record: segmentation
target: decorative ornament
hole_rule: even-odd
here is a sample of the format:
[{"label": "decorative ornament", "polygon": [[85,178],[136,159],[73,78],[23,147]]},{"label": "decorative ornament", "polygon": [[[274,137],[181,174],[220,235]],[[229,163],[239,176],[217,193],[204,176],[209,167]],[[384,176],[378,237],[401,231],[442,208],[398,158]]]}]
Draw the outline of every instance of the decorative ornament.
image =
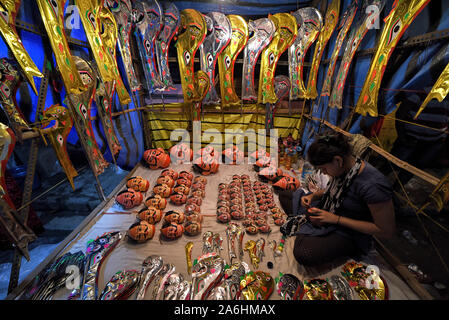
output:
[{"label": "decorative ornament", "polygon": [[140,275],[139,282],[137,286],[137,293],[136,300],[143,300],[147,289],[149,285],[155,278],[158,273],[161,269],[163,265],[163,259],[159,256],[151,255],[143,261]]}]

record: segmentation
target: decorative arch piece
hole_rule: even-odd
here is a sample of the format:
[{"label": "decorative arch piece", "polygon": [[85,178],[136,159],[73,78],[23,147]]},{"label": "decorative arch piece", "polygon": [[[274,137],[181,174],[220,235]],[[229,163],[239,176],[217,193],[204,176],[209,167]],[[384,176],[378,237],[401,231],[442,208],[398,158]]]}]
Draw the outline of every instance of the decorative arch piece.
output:
[{"label": "decorative arch piece", "polygon": [[243,101],[253,102],[257,102],[257,97],[254,80],[254,75],[256,63],[262,51],[271,41],[276,30],[274,22],[267,18],[261,18],[254,21],[250,21],[248,25],[249,34],[253,33],[246,44],[244,51],[242,85],[242,92],[241,96]]},{"label": "decorative arch piece", "polygon": [[[365,14],[360,18],[356,28],[352,30],[346,44],[343,56],[332,90],[329,101],[329,107],[333,107],[342,108],[342,100],[344,87],[351,63],[359,46],[369,29],[368,27],[374,24],[379,17],[380,12],[382,11],[385,5],[386,0],[365,0],[362,10]],[[367,9],[372,6],[378,7],[377,14]]]},{"label": "decorative arch piece", "polygon": [[280,57],[285,50],[292,45],[296,38],[298,29],[296,18],[292,15],[287,13],[276,13],[278,14],[268,16],[270,20],[272,20],[276,27],[276,31],[270,44],[263,50],[261,60],[258,95],[258,103],[275,103],[277,99],[274,89],[274,79],[276,66]]},{"label": "decorative arch piece", "polygon": [[29,83],[37,96],[38,93],[34,81],[33,76],[43,78],[43,75],[32,60],[25,48],[17,32],[15,25],[15,21],[21,4],[21,0],[2,0],[0,8],[0,32],[2,35],[4,40],[22,69]]},{"label": "decorative arch piece", "polygon": [[301,98],[302,100],[305,96],[306,92],[303,75],[303,70],[304,60],[307,52],[310,47],[317,38],[322,28],[323,22],[321,13],[316,9],[312,7],[306,7],[295,11],[292,15],[296,18],[298,26],[298,35],[296,38],[294,43],[288,48],[289,75],[291,84],[290,99],[292,100]]},{"label": "decorative arch piece", "polygon": [[212,104],[216,105],[220,104],[220,98],[215,89],[215,68],[218,57],[230,42],[232,33],[231,22],[224,14],[217,12],[211,12],[204,16],[209,34],[201,45],[200,48],[200,59],[201,69],[208,75],[210,83],[208,91],[203,102],[205,104]]},{"label": "decorative arch piece", "polygon": [[376,53],[373,57],[361,92],[357,102],[355,111],[360,114],[364,115],[368,114],[375,118],[378,114],[377,105],[378,94],[383,75],[389,59],[399,40],[412,22],[430,0],[395,0],[392,10],[385,19],[385,24],[378,42]]},{"label": "decorative arch piece", "polygon": [[311,67],[310,72],[308,78],[307,91],[305,97],[307,99],[315,99],[317,96],[316,82],[320,63],[325,47],[331,36],[338,22],[339,17],[340,13],[340,0],[333,0],[327,9],[323,29],[320,33],[316,44]]},{"label": "decorative arch piece", "polygon": [[205,20],[201,13],[193,9],[185,9],[181,11],[181,29],[176,44],[179,69],[181,77],[181,83],[183,91],[184,101],[186,103],[196,101],[198,101],[198,95],[195,89],[194,68],[194,58],[197,50],[204,40],[207,33],[207,28]]}]

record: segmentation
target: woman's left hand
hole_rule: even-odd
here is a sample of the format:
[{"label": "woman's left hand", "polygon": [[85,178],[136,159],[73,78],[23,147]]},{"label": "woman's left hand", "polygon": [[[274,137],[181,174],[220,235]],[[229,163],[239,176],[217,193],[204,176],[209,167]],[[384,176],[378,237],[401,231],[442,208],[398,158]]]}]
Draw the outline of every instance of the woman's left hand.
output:
[{"label": "woman's left hand", "polygon": [[321,226],[325,224],[336,224],[338,220],[338,216],[330,212],[320,209],[313,207],[309,209],[308,208],[309,218],[310,220],[313,225]]}]

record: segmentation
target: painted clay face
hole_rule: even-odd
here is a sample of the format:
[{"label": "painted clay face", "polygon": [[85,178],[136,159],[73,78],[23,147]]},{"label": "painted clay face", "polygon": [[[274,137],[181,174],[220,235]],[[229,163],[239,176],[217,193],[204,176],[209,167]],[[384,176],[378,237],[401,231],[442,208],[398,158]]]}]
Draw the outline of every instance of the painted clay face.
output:
[{"label": "painted clay face", "polygon": [[300,181],[297,179],[293,177],[289,176],[283,176],[278,179],[275,179],[274,184],[273,182],[273,187],[277,189],[284,190],[294,191],[300,187]]},{"label": "painted clay face", "polygon": [[167,176],[160,176],[156,181],[157,184],[164,184],[170,187],[171,189],[174,186],[175,182],[171,177],[166,175]]},{"label": "painted clay face", "polygon": [[195,204],[199,206],[201,206],[202,202],[202,199],[198,197],[193,196],[189,196],[186,203],[191,204]]},{"label": "painted clay face", "polygon": [[169,211],[165,214],[164,219],[165,221],[171,223],[181,224],[184,222],[185,218],[185,217],[184,213],[176,211]]},{"label": "painted clay face", "polygon": [[259,178],[266,179],[272,181],[276,178],[284,175],[282,169],[277,168],[273,166],[269,166],[269,167],[264,168],[259,171]]},{"label": "painted clay face", "polygon": [[162,176],[168,176],[166,175],[170,176],[173,180],[177,180],[178,178],[178,173],[174,170],[170,168],[162,170],[161,175]]},{"label": "painted clay face", "polygon": [[205,191],[203,190],[195,190],[197,191],[193,191],[192,194],[193,196],[198,197],[204,198],[205,196]]},{"label": "painted clay face", "polygon": [[126,209],[130,209],[137,206],[141,204],[143,200],[143,195],[139,192],[130,188],[128,189],[123,191],[116,195],[116,201]]},{"label": "painted clay face", "polygon": [[170,157],[162,148],[159,148],[155,149],[150,149],[145,151],[143,157],[144,161],[147,163],[150,168],[150,169],[167,168],[170,164]]},{"label": "painted clay face", "polygon": [[129,231],[128,229],[128,234],[130,238],[140,243],[140,242],[144,242],[154,237],[155,231],[155,226],[143,220],[140,221],[130,226]]},{"label": "painted clay face", "polygon": [[169,151],[172,163],[176,164],[180,164],[189,163],[193,158],[193,153],[192,149],[186,144],[182,143],[181,144],[173,145],[175,146],[171,147]]},{"label": "painted clay face", "polygon": [[185,230],[184,232],[186,235],[193,236],[197,235],[201,233],[201,223],[197,221],[187,221],[185,225]]},{"label": "painted clay face", "polygon": [[201,183],[205,185],[207,184],[207,179],[204,177],[200,176],[196,176],[193,181],[195,183]]},{"label": "painted clay face", "polygon": [[186,221],[202,223],[203,220],[203,216],[200,214],[192,214],[187,216],[186,217]]},{"label": "painted clay face", "polygon": [[156,195],[153,196],[146,199],[145,201],[145,205],[148,207],[154,207],[157,209],[161,210],[165,209],[167,204],[167,200],[156,194]]},{"label": "painted clay face", "polygon": [[172,192],[172,189],[168,186],[164,184],[157,184],[153,189],[153,191],[155,194],[160,196],[164,198],[168,198]]},{"label": "painted clay face", "polygon": [[183,178],[188,180],[191,181],[193,180],[193,174],[189,172],[185,171],[181,171],[179,175],[180,178]]},{"label": "painted clay face", "polygon": [[184,233],[184,228],[182,225],[175,223],[167,222],[162,226],[161,231],[161,232],[167,239],[172,240],[173,240],[182,236],[183,231]]},{"label": "painted clay face", "polygon": [[180,205],[185,204],[187,200],[187,196],[185,194],[177,193],[170,196],[170,201],[176,205]]},{"label": "painted clay face", "polygon": [[144,192],[148,191],[150,185],[148,180],[144,179],[140,176],[135,176],[137,177],[132,177],[129,179],[128,180],[126,186],[135,190],[136,191]]},{"label": "painted clay face", "polygon": [[174,192],[177,193],[183,194],[187,196],[190,192],[190,188],[184,185],[179,185],[174,188]]},{"label": "painted clay face", "polygon": [[192,184],[191,180],[185,178],[179,177],[181,178],[178,178],[176,182],[178,186],[179,185],[183,185],[186,186],[190,188]]},{"label": "painted clay face", "polygon": [[200,214],[201,210],[200,211],[200,206],[194,203],[190,203],[192,204],[187,204],[185,207],[185,215]]},{"label": "painted clay face", "polygon": [[151,224],[155,224],[159,222],[160,221],[162,217],[162,213],[161,210],[159,210],[153,207],[149,207],[145,209],[140,210],[138,214],[138,218],[141,220],[143,220]]}]

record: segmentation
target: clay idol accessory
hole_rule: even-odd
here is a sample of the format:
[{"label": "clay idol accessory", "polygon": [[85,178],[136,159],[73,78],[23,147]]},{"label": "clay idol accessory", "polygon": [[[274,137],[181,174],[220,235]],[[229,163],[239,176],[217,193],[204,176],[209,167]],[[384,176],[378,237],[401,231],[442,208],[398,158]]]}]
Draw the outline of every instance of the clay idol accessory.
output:
[{"label": "clay idol accessory", "polygon": [[172,210],[167,212],[166,213],[164,217],[164,221],[171,223],[181,224],[184,223],[185,217],[184,213],[180,212],[182,211],[176,211]]},{"label": "clay idol accessory", "polygon": [[287,13],[276,13],[278,14],[268,16],[270,20],[272,20],[276,27],[276,31],[271,42],[263,51],[261,57],[260,76],[258,94],[258,103],[275,103],[277,99],[274,89],[274,79],[276,67],[279,59],[282,54],[294,41],[297,35],[297,28],[298,28],[296,20],[293,16]]},{"label": "clay idol accessory", "polygon": [[326,46],[338,22],[339,17],[340,13],[340,0],[334,0],[328,5],[324,21],[324,26],[319,35],[316,44],[311,67],[310,72],[308,78],[307,90],[305,96],[306,99],[314,99],[317,97],[316,80],[317,82],[318,71],[323,53]]},{"label": "clay idol accessory", "polygon": [[190,188],[184,185],[178,185],[172,190],[176,193],[180,193],[179,194],[185,195],[187,196],[190,192]]},{"label": "clay idol accessory", "polygon": [[167,176],[159,176],[156,181],[156,184],[164,184],[170,187],[171,188],[173,188],[175,184],[175,182],[170,176],[166,175]]},{"label": "clay idol accessory", "polygon": [[171,76],[168,60],[168,53],[170,44],[173,37],[177,34],[180,22],[180,13],[178,9],[175,4],[166,1],[162,1],[161,3],[163,11],[163,28],[159,34],[156,40],[155,45],[155,51],[159,73],[162,82],[167,89],[173,86],[173,82]]},{"label": "clay idol accessory", "polygon": [[284,176],[276,178],[273,182],[273,188],[276,190],[287,190],[294,191],[298,189],[301,185],[300,181],[297,179],[289,175],[284,175]]},{"label": "clay idol accessory", "polygon": [[178,291],[178,300],[186,300],[190,299],[191,286],[191,282],[189,281],[184,280],[180,285],[180,287]]},{"label": "clay idol accessory", "polygon": [[406,30],[421,11],[428,4],[430,0],[416,0],[412,1],[402,0],[398,0],[393,3],[393,7],[387,17],[384,19],[385,23],[376,47],[376,52],[372,58],[370,66],[364,83],[356,105],[356,112],[364,115],[368,114],[373,117],[378,117],[377,103],[378,95],[384,72],[392,53],[400,39]]},{"label": "clay idol accessory", "polygon": [[265,255],[264,248],[265,250],[265,239],[263,238],[259,238],[256,242],[256,248],[255,252],[257,257],[258,257],[259,261],[262,261],[262,259]]},{"label": "clay idol accessory", "polygon": [[0,23],[0,32],[9,49],[19,64],[36,95],[38,94],[34,80],[34,76],[41,78],[43,78],[43,74],[39,70],[24,47],[15,27],[15,21],[21,5],[22,0],[9,0],[7,1],[1,1],[0,16],[1,16]]},{"label": "clay idol accessory", "polygon": [[150,207],[155,207],[156,209],[163,210],[165,209],[167,204],[167,200],[159,195],[155,194],[155,195],[150,197],[145,200],[145,206]]},{"label": "clay idol accessory", "polygon": [[143,155],[143,163],[149,167],[151,169],[163,169],[167,168],[170,164],[171,160],[169,154],[166,153],[164,149],[160,148],[156,148],[158,149],[150,149],[145,151]]},{"label": "clay idol accessory", "polygon": [[214,252],[203,255],[197,259],[197,263],[193,265],[192,272],[192,285],[191,300],[204,300],[207,296],[213,287],[215,287],[218,282],[222,278],[225,264],[223,259],[218,255]]},{"label": "clay idol accessory", "polygon": [[273,81],[275,94],[277,98],[276,102],[274,104],[270,104],[267,108],[266,125],[266,129],[274,129],[274,116],[277,109],[281,106],[282,102],[288,95],[290,91],[291,86],[290,81],[288,77],[284,75],[277,75]]},{"label": "clay idol accessory", "polygon": [[222,246],[223,240],[219,233],[215,233],[213,236],[212,243],[213,241],[213,248],[214,252],[216,252],[219,256],[223,248]]},{"label": "clay idol accessory", "polygon": [[[60,105],[52,105],[43,111],[43,116],[41,120],[43,131],[47,136],[55,152],[59,162],[65,173],[73,189],[75,189],[73,180],[78,174],[71,161],[67,152],[67,139],[73,125],[73,121],[67,108]],[[53,126],[46,128],[53,121]]]},{"label": "clay idol accessory", "polygon": [[243,262],[237,262],[231,265],[226,266],[225,270],[224,279],[224,286],[226,290],[226,300],[236,300],[240,299],[241,292],[240,289],[240,282],[241,278],[251,271],[247,263],[242,261]]},{"label": "clay idol accessory", "polygon": [[304,80],[303,72],[304,60],[308,50],[313,43],[317,38],[322,28],[322,17],[320,12],[316,8],[310,7],[305,7],[293,12],[292,15],[296,18],[298,26],[298,34],[293,44],[288,48],[289,76],[291,84],[290,97],[291,100],[304,98],[306,93],[305,78]]},{"label": "clay idol accessory", "polygon": [[173,240],[178,238],[181,237],[184,231],[184,227],[181,225],[176,223],[170,222],[165,222],[161,229],[161,234],[168,240]]},{"label": "clay idol accessory", "polygon": [[163,300],[164,294],[164,289],[167,282],[169,278],[175,271],[176,267],[172,264],[166,264],[161,271],[153,289],[153,300]]},{"label": "clay idol accessory", "polygon": [[126,183],[126,186],[135,190],[135,191],[144,192],[148,191],[150,184],[149,186],[149,181],[145,179],[140,176],[136,176],[128,179]]},{"label": "clay idol accessory", "polygon": [[125,300],[135,292],[137,283],[139,279],[139,272],[136,270],[127,270],[123,271],[119,271],[110,279],[105,288],[99,297],[99,300]]},{"label": "clay idol accessory", "polygon": [[[10,128],[11,127],[18,137],[20,137],[22,129],[30,129],[30,128],[26,120],[17,103],[16,98],[17,91],[21,85],[22,79],[21,75],[12,62],[6,58],[2,58],[0,61],[0,103],[5,115],[6,115]],[[2,20],[0,19],[0,25]]]},{"label": "clay idol accessory", "polygon": [[192,215],[187,217],[187,220],[184,226],[184,233],[189,236],[195,236],[201,233],[202,228],[201,224],[200,219],[194,220],[196,219],[192,219],[192,217],[203,217],[199,215]]},{"label": "clay idol accessory", "polygon": [[243,101],[253,102],[257,102],[257,97],[254,80],[255,67],[260,54],[271,41],[276,30],[274,22],[267,18],[261,18],[254,21],[249,21],[248,26],[249,34],[252,34],[247,43],[244,50],[242,85],[242,92],[241,96]]},{"label": "clay idol accessory", "polygon": [[348,283],[345,279],[340,276],[336,275],[332,275],[328,280],[328,281],[332,288],[333,292],[333,298],[337,300],[354,300],[352,290]]},{"label": "clay idol accessory", "polygon": [[164,288],[163,300],[178,300],[178,295],[182,288],[181,286],[184,280],[184,276],[182,274],[178,273],[172,273],[168,278]]},{"label": "clay idol accessory", "polygon": [[143,261],[140,275],[139,282],[137,286],[137,291],[136,300],[143,300],[145,296],[146,291],[149,285],[155,278],[161,269],[163,265],[163,260],[161,256],[151,255]]},{"label": "clay idol accessory", "polygon": [[116,195],[116,202],[118,203],[126,209],[130,209],[140,205],[142,203],[143,199],[143,195],[139,192],[134,190],[134,189],[129,188],[126,190],[124,190],[120,192]]},{"label": "clay idol accessory", "polygon": [[179,66],[179,70],[181,75],[181,82],[184,98],[184,103],[198,101],[198,94],[195,89],[194,62],[195,54],[202,42],[203,42],[207,32],[206,22],[202,14],[194,9],[185,9],[181,11],[181,21],[178,39],[175,45],[177,49],[177,53]]},{"label": "clay idol accessory", "polygon": [[275,280],[277,287],[277,292],[282,300],[302,300],[304,292],[303,284],[295,275],[291,274],[284,274],[280,272],[278,277]]},{"label": "clay idol accessory", "polygon": [[191,255],[192,251],[194,245],[193,242],[189,241],[185,246],[185,250],[187,266],[187,270],[188,274],[191,274],[191,270],[193,266],[192,257]]},{"label": "clay idol accessory", "polygon": [[304,280],[304,287],[305,295],[307,296],[308,300],[332,300],[333,298],[332,293],[332,289],[328,281],[323,279],[313,279],[309,280]]},{"label": "clay idol accessory", "polygon": [[229,263],[232,264],[233,263],[233,259],[237,258],[237,256],[235,246],[238,229],[238,225],[234,223],[229,223],[229,224],[226,228],[225,232],[226,232],[228,248],[229,259]]},{"label": "clay idol accessory", "polygon": [[204,41],[200,46],[200,64],[201,68],[208,76],[210,84],[209,89],[203,101],[204,104],[213,104],[217,105],[221,102],[215,88],[215,68],[217,59],[220,54],[229,43],[231,38],[231,24],[228,18],[223,14],[219,12],[211,12],[204,16],[206,22],[208,33]]},{"label": "clay idol accessory", "polygon": [[106,258],[118,244],[123,237],[121,232],[114,231],[103,234],[94,240],[89,241],[86,250],[86,261],[83,280],[81,296],[81,300],[96,300],[98,293],[98,278],[102,264]]},{"label": "clay idol accessory", "polygon": [[341,274],[349,283],[350,287],[354,289],[362,300],[388,300],[388,288],[385,281],[381,275],[380,277],[380,272],[378,268],[374,266],[366,266],[362,263],[358,263],[354,261],[350,261],[343,266]]},{"label": "clay idol accessory", "polygon": [[79,138],[92,169],[95,175],[100,175],[109,164],[104,158],[102,153],[96,142],[92,124],[90,120],[92,104],[96,87],[96,78],[90,65],[83,59],[77,56],[72,57],[80,77],[87,90],[80,94],[72,93],[68,95],[69,99],[69,107]]},{"label": "clay idol accessory", "polygon": [[168,175],[169,176],[174,180],[177,180],[178,178],[178,173],[174,170],[170,168],[162,170],[161,175],[162,176]]},{"label": "clay idol accessory", "polygon": [[145,220],[141,220],[131,225],[128,230],[128,236],[133,240],[139,243],[142,243],[153,238],[155,233],[155,228],[154,224],[151,224]]},{"label": "clay idol accessory", "polygon": [[137,217],[141,220],[143,220],[149,223],[154,225],[160,221],[162,217],[162,213],[161,210],[159,210],[153,207],[149,207],[143,209],[138,212]]},{"label": "clay idol accessory", "polygon": [[[385,6],[386,0],[365,0],[360,13],[364,13],[358,20],[356,28],[352,30],[348,38],[338,72],[336,76],[329,102],[329,106],[332,107],[342,108],[343,93],[347,76],[353,59],[357,50],[366,34],[375,23],[379,21],[379,16]],[[377,8],[374,12],[370,8]]]},{"label": "clay idol accessory", "polygon": [[260,258],[257,254],[257,250],[256,243],[254,240],[250,240],[246,242],[244,249],[246,252],[247,250],[251,261],[251,263],[256,270],[259,266]]},{"label": "clay idol accessory", "polygon": [[273,291],[275,286],[275,282],[271,275],[262,271],[258,271],[254,272],[250,272],[244,276],[240,283],[241,297],[242,295],[243,300],[267,300],[271,295]]},{"label": "clay idol accessory", "polygon": [[75,93],[79,94],[87,89],[81,79],[69,48],[64,29],[64,10],[67,0],[56,0],[52,1],[42,0],[36,0],[42,17],[42,20],[46,30],[54,53],[56,62],[65,86],[68,93]]},{"label": "clay idol accessory", "polygon": [[155,42],[160,33],[163,26],[163,9],[157,0],[148,0],[146,1],[137,1],[133,2],[134,19],[136,41],[137,43],[146,81],[145,81],[149,94],[164,90],[164,85],[161,80],[156,65],[155,48]]},{"label": "clay idol accessory", "polygon": [[171,162],[175,165],[177,165],[191,162],[193,158],[193,152],[191,148],[186,144],[185,143],[181,143],[173,146],[169,149],[170,159],[171,157]]},{"label": "clay idol accessory", "polygon": [[240,16],[236,15],[227,15],[228,18],[231,24],[232,33],[230,42],[224,49],[218,58],[219,75],[220,81],[221,104],[224,106],[228,106],[239,102],[240,100],[235,91],[234,76],[234,65],[238,55],[244,48],[248,40],[249,35],[247,22]]},{"label": "clay idol accessory", "polygon": [[351,26],[357,10],[357,1],[353,1],[350,5],[346,11],[343,14],[339,28],[340,28],[334,47],[333,51],[331,55],[330,62],[327,70],[326,75],[323,81],[323,86],[320,95],[323,96],[330,96],[331,90],[331,83],[337,61],[338,56],[341,48]]},{"label": "clay idol accessory", "polygon": [[132,4],[130,0],[105,0],[104,5],[108,6],[115,18],[118,32],[118,46],[123,63],[129,85],[132,91],[140,90],[141,87],[134,69],[133,64],[130,47],[130,35],[132,28]]},{"label": "clay idol accessory", "polygon": [[203,234],[203,239],[202,237],[203,242],[202,253],[205,254],[213,252],[214,245],[213,242],[213,232],[209,231],[208,231]]}]

